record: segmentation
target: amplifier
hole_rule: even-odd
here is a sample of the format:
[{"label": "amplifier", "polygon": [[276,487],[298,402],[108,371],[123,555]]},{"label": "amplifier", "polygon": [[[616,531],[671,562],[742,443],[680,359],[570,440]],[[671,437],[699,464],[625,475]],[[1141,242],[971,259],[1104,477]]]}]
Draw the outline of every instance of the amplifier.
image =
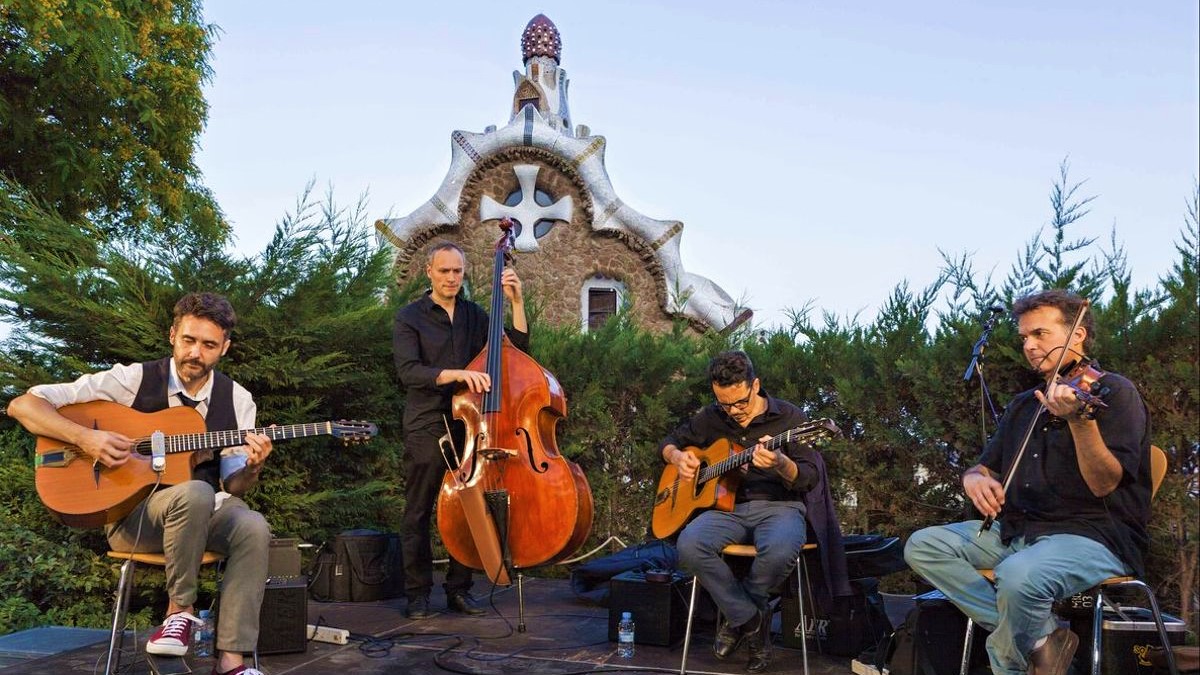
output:
[{"label": "amplifier", "polygon": [[276,654],[306,651],[307,645],[306,626],[307,622],[307,576],[293,576],[291,577],[269,579],[267,585],[260,613],[260,628],[258,646],[258,654]]},{"label": "amplifier", "polygon": [[268,562],[268,577],[273,579],[297,577],[301,575],[301,560],[299,548],[299,540],[292,538],[273,538],[270,542]]},{"label": "amplifier", "polygon": [[690,589],[688,578],[678,572],[672,573],[669,581],[648,582],[645,578],[645,573],[638,571],[631,571],[614,576],[610,581],[608,633],[609,640],[615,642],[617,638],[617,625],[623,612],[631,612],[635,625],[635,643],[670,647],[682,642],[686,624]]}]

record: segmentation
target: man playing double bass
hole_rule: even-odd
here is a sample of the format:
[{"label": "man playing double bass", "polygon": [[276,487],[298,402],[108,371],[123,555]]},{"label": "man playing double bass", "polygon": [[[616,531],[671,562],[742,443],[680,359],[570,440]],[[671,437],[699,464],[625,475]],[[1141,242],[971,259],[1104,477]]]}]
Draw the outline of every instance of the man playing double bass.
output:
[{"label": "man playing double bass", "polygon": [[[402,545],[408,619],[425,619],[431,615],[429,600],[432,585],[431,518],[448,462],[439,443],[448,426],[461,427],[450,417],[453,394],[464,386],[474,393],[489,391],[491,384],[487,373],[464,369],[487,343],[489,318],[485,310],[461,295],[466,263],[463,250],[451,242],[439,242],[429,250],[426,271],[432,288],[422,297],[400,309],[395,318],[393,334],[394,360],[399,377],[407,392],[404,416],[404,464],[406,479],[406,505],[403,521]],[[444,583],[448,609],[469,615],[484,614],[471,595],[472,571],[451,557]],[[529,337],[520,279],[510,267],[501,276],[503,290],[512,307],[513,330],[507,332],[515,347],[528,352]],[[463,448],[461,429],[454,429],[455,447]]]},{"label": "man playing double bass", "polygon": [[[1070,385],[1058,383],[1019,394],[1010,404],[978,463],[962,476],[963,490],[982,515],[998,518],[987,531],[978,520],[928,528],[912,534],[904,550],[907,562],[978,624],[992,631],[986,646],[996,675],[1061,675],[1066,672],[1079,640],[1069,629],[1060,627],[1051,612],[1053,602],[1089,588],[1109,577],[1144,572],[1151,485],[1149,452],[1150,428],[1147,410],[1133,383],[1111,371],[1098,380],[1106,407],[1091,409],[1083,405]],[[1087,356],[1095,335],[1090,312],[1072,333],[1073,320],[1086,306],[1079,296],[1060,290],[1049,290],[1021,298],[1013,306],[1025,357],[1032,368],[1049,381],[1063,348],[1069,351],[1062,363],[1071,365]],[[1006,493],[1000,480],[1008,471],[1032,422],[1032,433]],[[995,571],[995,586],[975,570],[989,568]]]}]

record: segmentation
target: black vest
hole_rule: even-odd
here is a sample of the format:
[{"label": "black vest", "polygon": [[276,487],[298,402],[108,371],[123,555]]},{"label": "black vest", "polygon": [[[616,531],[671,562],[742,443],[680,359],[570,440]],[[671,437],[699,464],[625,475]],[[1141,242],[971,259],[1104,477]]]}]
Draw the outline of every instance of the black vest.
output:
[{"label": "black vest", "polygon": [[[170,357],[142,364],[142,381],[131,407],[141,412],[153,413],[170,407],[167,398],[170,368]],[[238,426],[232,398],[233,380],[214,369],[211,374],[214,379],[205,419],[206,429],[212,431],[237,430]],[[206,481],[216,490],[220,490],[219,449],[214,451],[213,459],[197,464],[193,471],[193,479]]]}]

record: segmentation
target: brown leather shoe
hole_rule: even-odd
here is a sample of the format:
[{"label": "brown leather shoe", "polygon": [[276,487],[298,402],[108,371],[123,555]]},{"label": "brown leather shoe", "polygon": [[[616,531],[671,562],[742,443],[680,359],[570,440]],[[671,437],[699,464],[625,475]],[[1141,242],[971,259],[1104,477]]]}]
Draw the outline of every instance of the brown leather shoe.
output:
[{"label": "brown leather shoe", "polygon": [[1071,663],[1072,658],[1078,646],[1078,637],[1067,628],[1060,627],[1053,631],[1042,646],[1032,651],[1028,658],[1029,664],[1028,671],[1029,675],[1065,675]]}]

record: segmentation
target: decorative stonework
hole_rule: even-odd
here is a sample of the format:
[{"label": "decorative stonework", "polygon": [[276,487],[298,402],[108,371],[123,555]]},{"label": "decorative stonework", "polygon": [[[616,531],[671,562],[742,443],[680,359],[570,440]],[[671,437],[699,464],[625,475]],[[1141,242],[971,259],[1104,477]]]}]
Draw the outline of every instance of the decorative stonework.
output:
[{"label": "decorative stonework", "polygon": [[[683,223],[649,218],[618,199],[605,166],[605,138],[591,135],[586,126],[570,129],[566,73],[558,65],[562,50],[557,28],[541,14],[528,24],[522,44],[526,73],[514,72],[514,109],[507,126],[478,133],[455,131],[451,134],[451,166],[435,195],[410,215],[376,222],[381,237],[396,247],[395,270],[401,283],[424,273],[424,251],[433,239],[449,239],[461,245],[468,256],[471,279],[488,279],[493,247],[499,232],[492,219],[505,215],[520,219],[522,232],[515,263],[543,319],[556,324],[577,323],[584,314],[581,290],[590,278],[601,277],[620,282],[627,307],[639,324],[659,330],[669,329],[675,317],[684,318],[695,330],[729,330],[750,316],[710,279],[685,271],[678,252]],[[526,201],[536,192],[542,192],[542,203],[527,201],[504,207],[504,201],[519,190]],[[534,237],[535,222],[546,218],[556,222],[538,238]]]},{"label": "decorative stonework", "polygon": [[527,62],[532,58],[538,56],[549,57],[559,64],[561,57],[561,39],[558,29],[544,14],[537,14],[527,25],[521,39],[523,61]]}]

